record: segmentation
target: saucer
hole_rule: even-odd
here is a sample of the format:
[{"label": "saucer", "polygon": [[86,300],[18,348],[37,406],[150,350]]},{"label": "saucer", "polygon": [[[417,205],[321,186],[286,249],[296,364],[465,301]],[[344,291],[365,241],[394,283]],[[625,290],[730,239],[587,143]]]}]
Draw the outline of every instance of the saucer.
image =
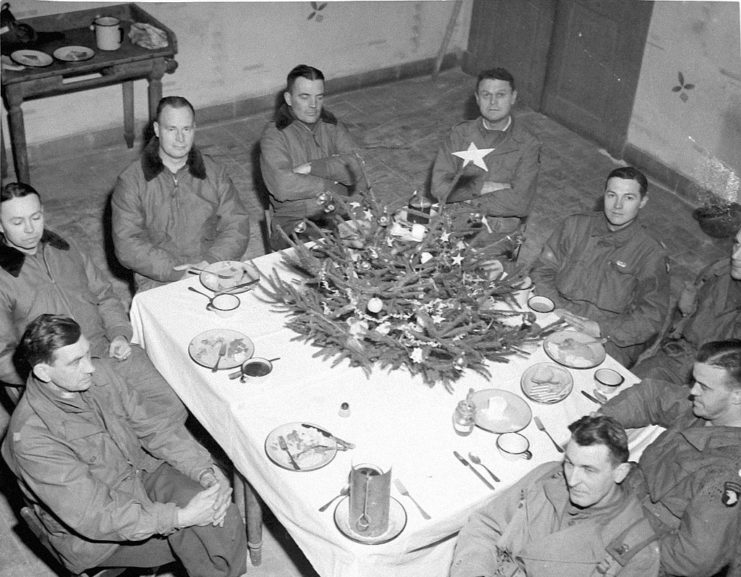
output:
[{"label": "saucer", "polygon": [[45,67],[50,65],[53,63],[53,59],[49,54],[37,50],[25,49],[15,51],[10,54],[10,58],[15,62],[24,66],[37,67]]},{"label": "saucer", "polygon": [[220,261],[207,265],[200,274],[200,281],[204,287],[214,292],[228,291],[232,294],[238,294],[251,290],[255,285],[247,285],[239,289],[231,290],[234,287],[259,278],[259,271],[250,264],[237,261]]},{"label": "saucer", "polygon": [[397,537],[405,528],[407,521],[407,514],[402,504],[395,497],[390,497],[389,520],[387,531],[382,534],[375,537],[371,537],[365,536],[351,528],[349,520],[349,505],[350,501],[349,497],[344,497],[337,505],[334,512],[334,520],[337,527],[344,535],[350,539],[359,543],[370,545],[375,545],[385,543],[390,541]]},{"label": "saucer", "polygon": [[55,50],[53,53],[54,58],[67,62],[75,62],[89,60],[95,55],[95,51],[85,46],[65,46]]}]

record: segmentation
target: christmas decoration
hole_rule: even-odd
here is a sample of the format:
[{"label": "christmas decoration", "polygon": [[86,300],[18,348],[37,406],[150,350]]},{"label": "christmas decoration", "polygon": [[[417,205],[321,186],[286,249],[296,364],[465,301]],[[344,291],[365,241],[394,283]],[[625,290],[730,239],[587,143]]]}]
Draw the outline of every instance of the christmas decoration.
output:
[{"label": "christmas decoration", "polygon": [[304,284],[282,279],[275,271],[261,284],[262,298],[290,313],[286,325],[298,334],[296,338],[319,347],[315,356],[333,360],[333,367],[345,360],[369,373],[374,369],[405,370],[420,376],[430,386],[440,382],[448,388],[468,369],[488,377],[487,361],[505,363],[512,354],[527,354],[522,348],[525,343],[536,342],[555,327],[538,328],[533,313],[520,311],[511,294],[525,278],[516,268],[491,280],[487,271],[494,255],[501,255],[507,246],[516,247],[518,239],[507,237],[486,249],[474,249],[465,241],[479,230],[475,226],[454,230],[450,223],[459,221],[451,207],[443,206],[430,214],[428,226],[410,224],[376,201],[372,188],[355,202],[349,203],[339,197],[323,199],[325,203],[336,204],[336,230],[326,231],[307,220],[308,231],[318,240],[312,246],[291,242],[295,250],[284,253],[284,262],[305,275]]},{"label": "christmas decoration", "polygon": [[463,164],[461,168],[465,168],[469,163],[473,163],[478,167],[488,172],[488,168],[483,159],[487,155],[494,150],[494,148],[478,149],[472,141],[467,150],[463,151],[453,152],[452,154],[464,160]]}]

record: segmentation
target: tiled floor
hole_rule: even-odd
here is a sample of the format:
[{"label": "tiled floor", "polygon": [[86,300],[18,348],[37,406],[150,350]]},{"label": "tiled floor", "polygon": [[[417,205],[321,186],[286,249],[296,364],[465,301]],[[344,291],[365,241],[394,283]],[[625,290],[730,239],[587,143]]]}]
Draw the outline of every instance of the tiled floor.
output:
[{"label": "tiled floor", "polygon": [[[327,106],[346,123],[366,148],[365,155],[370,181],[379,197],[388,200],[408,198],[415,189],[423,189],[439,142],[450,127],[471,115],[473,79],[455,69],[442,74],[434,81],[427,76],[328,97]],[[44,197],[49,226],[79,241],[110,276],[118,295],[128,304],[130,297],[127,272],[114,262],[107,232],[108,198],[118,173],[138,154],[122,145],[114,149],[97,151],[80,158],[51,159],[32,164],[31,181]],[[521,109],[519,117],[539,135],[543,144],[539,194],[528,225],[528,239],[521,253],[521,262],[531,263],[545,239],[567,214],[594,209],[600,197],[605,175],[618,164],[592,143],[539,113]],[[671,255],[674,293],[705,264],[730,253],[730,240],[715,240],[704,235],[692,218],[690,205],[652,182],[648,204],[641,216],[665,243]],[[263,210],[256,190],[256,144],[269,113],[228,122],[198,127],[197,142],[207,152],[225,164],[254,216],[248,257],[265,253],[259,225]],[[0,577],[48,577],[55,574],[26,544],[29,540],[23,533],[15,514],[16,495],[6,469],[0,469],[3,481],[0,487]],[[250,569],[249,575],[292,577],[316,575],[279,524],[269,521],[262,566]],[[0,408],[0,433],[6,428],[8,414]]]}]

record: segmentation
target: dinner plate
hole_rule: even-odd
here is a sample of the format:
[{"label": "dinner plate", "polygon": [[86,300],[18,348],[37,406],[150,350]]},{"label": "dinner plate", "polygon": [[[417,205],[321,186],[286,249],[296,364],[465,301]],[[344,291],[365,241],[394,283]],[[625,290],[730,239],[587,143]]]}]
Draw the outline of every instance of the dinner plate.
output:
[{"label": "dinner plate", "polygon": [[71,46],[66,46],[56,49],[53,53],[54,58],[67,62],[75,62],[89,60],[95,55],[95,51],[90,48],[83,46],[77,46],[73,45]]},{"label": "dinner plate", "polygon": [[372,545],[382,544],[390,541],[397,537],[405,528],[407,521],[407,514],[402,504],[395,497],[390,497],[389,514],[389,521],[387,530],[380,535],[373,537],[365,536],[361,533],[356,532],[351,526],[349,518],[349,505],[350,501],[349,497],[344,497],[337,505],[334,512],[334,520],[337,527],[345,536],[352,540],[363,544]]},{"label": "dinner plate", "polygon": [[[206,266],[200,274],[200,280],[204,287],[215,292],[224,291],[236,286],[259,278],[259,273],[253,265],[237,261],[220,261]],[[230,291],[231,293],[238,294],[250,290],[255,286],[251,285]],[[228,276],[228,278],[222,278],[216,275]]]},{"label": "dinner plate", "polygon": [[53,63],[53,59],[49,54],[37,50],[25,49],[13,51],[10,56],[12,60],[21,65],[33,67],[45,67],[50,65]]},{"label": "dinner plate", "polygon": [[[269,458],[278,466],[293,471],[312,471],[325,466],[333,460],[337,452],[337,445],[334,439],[325,437],[316,429],[303,427],[301,422],[294,422],[279,426],[268,434],[265,441],[265,451]],[[287,447],[300,469],[295,469],[287,452],[280,447],[279,436],[285,439]]]},{"label": "dinner plate", "polygon": [[566,330],[550,334],[545,340],[543,344],[546,354],[552,359],[558,363],[571,368],[585,369],[595,367],[604,361],[606,357],[604,346],[593,337],[584,333],[572,330]]},{"label": "dinner plate", "polygon": [[515,432],[523,429],[530,423],[532,416],[532,411],[525,400],[513,393],[500,389],[483,389],[472,394],[471,399],[476,406],[475,419],[475,424],[482,428],[495,433]]},{"label": "dinner plate", "polygon": [[527,397],[536,402],[548,404],[556,403],[566,398],[570,393],[573,387],[573,378],[568,370],[554,363],[542,362],[529,367],[523,374],[521,378],[521,387],[523,392]]},{"label": "dinner plate", "polygon": [[205,367],[212,368],[217,362],[222,344],[227,343],[226,354],[219,360],[218,369],[229,369],[240,366],[245,361],[252,357],[254,350],[254,345],[250,338],[237,331],[226,329],[212,329],[199,334],[192,339],[188,347],[188,351],[192,359],[197,363]]}]

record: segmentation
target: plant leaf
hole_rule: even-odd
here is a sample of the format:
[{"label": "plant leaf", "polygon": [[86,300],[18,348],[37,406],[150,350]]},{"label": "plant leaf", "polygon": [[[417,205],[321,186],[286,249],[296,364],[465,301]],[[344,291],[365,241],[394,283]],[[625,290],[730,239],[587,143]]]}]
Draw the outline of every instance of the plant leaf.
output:
[{"label": "plant leaf", "polygon": [[696,86],[693,84],[685,84],[684,87],[686,90],[690,90],[694,88]]},{"label": "plant leaf", "polygon": [[672,92],[676,93],[677,92],[678,92],[683,89],[682,88],[681,86],[676,86],[672,88]]},{"label": "plant leaf", "polygon": [[312,12],[307,18],[307,20],[309,20],[313,19],[316,13],[317,12]]},{"label": "plant leaf", "polygon": [[678,77],[680,85],[684,85],[684,77],[682,73],[681,74],[681,70],[679,73],[678,71]]}]

